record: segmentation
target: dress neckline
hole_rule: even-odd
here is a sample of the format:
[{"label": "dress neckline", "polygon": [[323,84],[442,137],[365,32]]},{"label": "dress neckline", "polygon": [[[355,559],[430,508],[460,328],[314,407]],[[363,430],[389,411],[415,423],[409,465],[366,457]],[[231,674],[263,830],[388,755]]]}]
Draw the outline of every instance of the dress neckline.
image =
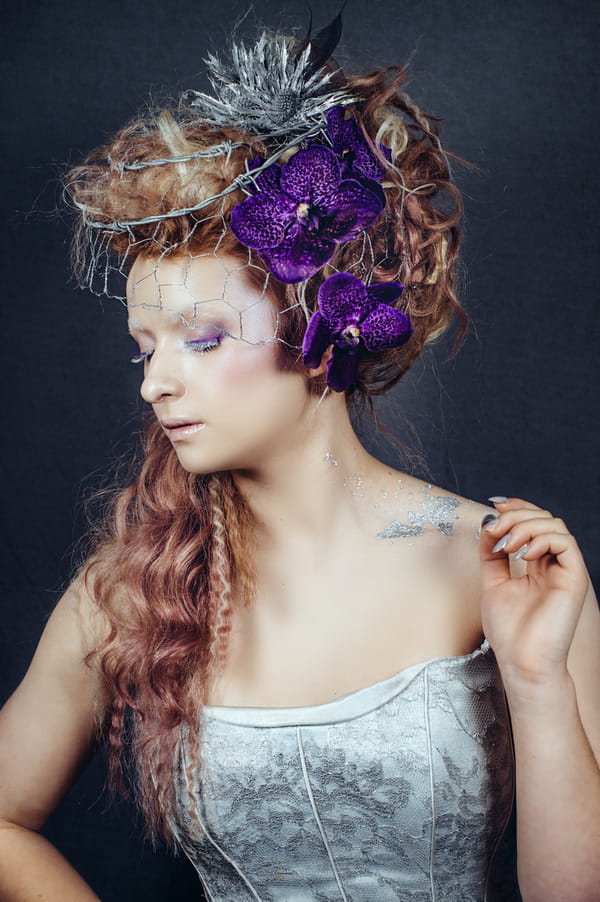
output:
[{"label": "dress neckline", "polygon": [[220,721],[241,726],[258,727],[311,726],[351,720],[371,712],[403,692],[421,672],[437,667],[452,666],[464,666],[479,657],[488,655],[492,649],[485,638],[474,651],[460,656],[438,656],[408,667],[390,677],[351,692],[331,701],[315,705],[284,707],[245,707],[209,705],[203,707],[202,712],[205,721]]}]

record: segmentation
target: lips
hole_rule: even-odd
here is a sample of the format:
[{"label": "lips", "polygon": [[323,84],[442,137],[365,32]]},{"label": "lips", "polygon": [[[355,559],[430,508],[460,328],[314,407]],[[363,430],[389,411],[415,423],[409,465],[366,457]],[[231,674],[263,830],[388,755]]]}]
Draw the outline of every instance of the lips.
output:
[{"label": "lips", "polygon": [[169,438],[173,441],[182,440],[191,436],[204,428],[206,424],[201,421],[195,421],[182,417],[170,418],[160,421],[162,426]]},{"label": "lips", "polygon": [[171,418],[167,418],[163,420],[160,420],[161,424],[165,429],[178,428],[184,426],[198,425],[202,421],[197,421],[190,418],[190,419],[183,417],[175,417]]}]

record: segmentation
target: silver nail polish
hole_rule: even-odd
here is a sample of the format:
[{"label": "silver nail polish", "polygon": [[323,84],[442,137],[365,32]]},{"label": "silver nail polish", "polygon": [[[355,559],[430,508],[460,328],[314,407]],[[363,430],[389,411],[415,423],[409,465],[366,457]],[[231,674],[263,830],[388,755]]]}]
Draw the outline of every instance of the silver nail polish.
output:
[{"label": "silver nail polish", "polygon": [[503,550],[506,546],[510,539],[510,533],[508,533],[500,539],[496,544],[492,550],[494,554],[495,553]]},{"label": "silver nail polish", "polygon": [[484,523],[483,528],[487,531],[492,531],[496,526],[498,521],[498,517],[490,515],[490,519]]},{"label": "silver nail polish", "polygon": [[487,500],[492,503],[505,503],[509,501],[510,500],[508,497],[504,496],[493,496],[487,499]]},{"label": "silver nail polish", "polygon": [[514,555],[514,560],[518,560],[522,558],[526,554],[529,549],[529,545],[528,544],[524,544],[524,545],[520,547]]}]

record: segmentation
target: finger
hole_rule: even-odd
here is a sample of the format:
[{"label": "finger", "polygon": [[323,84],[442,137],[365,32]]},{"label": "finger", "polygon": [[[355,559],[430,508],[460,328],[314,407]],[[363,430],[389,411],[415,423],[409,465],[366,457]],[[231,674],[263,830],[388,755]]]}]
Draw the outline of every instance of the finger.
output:
[{"label": "finger", "polygon": [[479,547],[481,566],[481,571],[482,591],[484,592],[500,583],[504,582],[511,578],[509,559],[507,554],[494,552],[493,549],[497,540],[496,536],[485,529],[487,517],[483,518]]},{"label": "finger", "polygon": [[525,519],[533,515],[551,518],[552,514],[529,501],[519,498],[508,498],[501,496],[495,496],[487,499],[494,504],[495,512],[495,519],[493,523],[491,517],[487,517],[486,529],[499,536],[503,535],[510,530],[513,525],[521,519]]},{"label": "finger", "polygon": [[509,498],[501,496],[493,496],[487,500],[490,501],[499,512],[509,511],[523,509],[538,511],[542,511],[543,509],[532,502],[525,499],[513,497]]},{"label": "finger", "polygon": [[540,559],[546,555],[553,555],[560,565],[569,568],[579,564],[581,560],[581,553],[574,537],[570,534],[545,532],[532,538],[518,550],[519,557],[526,561],[532,562]]},{"label": "finger", "polygon": [[532,538],[543,533],[559,533],[565,535],[571,535],[565,523],[561,519],[542,515],[541,511],[537,517],[531,517],[532,511],[518,511],[501,515],[497,520],[489,520],[481,530],[489,533],[495,540],[493,549],[497,552],[502,550],[509,554],[515,551]]}]

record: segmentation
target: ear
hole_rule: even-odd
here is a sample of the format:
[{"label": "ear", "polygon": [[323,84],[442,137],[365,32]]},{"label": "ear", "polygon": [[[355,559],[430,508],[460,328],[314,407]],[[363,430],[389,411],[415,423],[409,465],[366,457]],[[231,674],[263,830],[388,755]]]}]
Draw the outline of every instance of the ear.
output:
[{"label": "ear", "polygon": [[324,376],[326,374],[327,364],[331,357],[333,350],[333,346],[330,345],[323,354],[319,367],[315,368],[306,368],[305,372],[311,380]]}]

